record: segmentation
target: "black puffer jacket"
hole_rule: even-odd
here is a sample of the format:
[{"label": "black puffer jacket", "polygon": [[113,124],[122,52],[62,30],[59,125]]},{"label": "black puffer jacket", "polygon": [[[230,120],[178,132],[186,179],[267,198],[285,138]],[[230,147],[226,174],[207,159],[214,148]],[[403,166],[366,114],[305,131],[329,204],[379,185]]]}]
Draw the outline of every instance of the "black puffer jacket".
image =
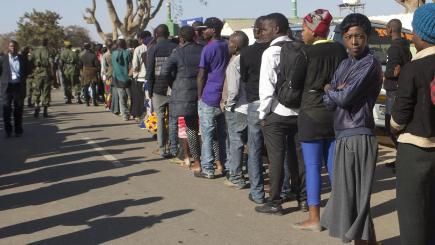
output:
[{"label": "black puffer jacket", "polygon": [[199,69],[199,63],[203,46],[195,43],[188,43],[183,46],[176,49],[167,60],[163,66],[161,75],[165,77],[169,82],[172,89],[170,100],[170,109],[171,116],[193,116],[197,115],[197,103],[198,99],[197,94],[197,80],[196,80]]},{"label": "black puffer jacket", "polygon": [[150,86],[149,90],[151,97],[153,93],[161,95],[167,95],[168,87],[168,82],[162,74],[161,75],[161,70],[164,63],[174,50],[177,46],[177,44],[167,39],[157,41],[157,44],[151,47],[147,52],[146,75],[146,80],[148,80]]}]

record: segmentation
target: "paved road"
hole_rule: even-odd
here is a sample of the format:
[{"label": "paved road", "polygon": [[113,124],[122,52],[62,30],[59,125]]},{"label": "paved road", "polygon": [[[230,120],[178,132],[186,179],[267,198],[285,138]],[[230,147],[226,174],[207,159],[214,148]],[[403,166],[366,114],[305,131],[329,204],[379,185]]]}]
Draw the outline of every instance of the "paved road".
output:
[{"label": "paved road", "polygon": [[[53,94],[53,105],[50,109],[50,119],[33,119],[27,110],[25,118],[25,132],[22,138],[0,139],[0,244],[145,244],[149,245],[192,244],[238,245],[243,244],[325,244],[342,244],[339,240],[329,238],[327,232],[313,233],[292,230],[291,223],[303,220],[307,215],[295,210],[295,201],[284,204],[286,215],[280,216],[257,214],[254,210],[255,205],[248,200],[248,190],[236,190],[223,186],[223,178],[212,180],[196,179],[187,171],[152,154],[157,145],[144,130],[140,130],[134,122],[124,122],[118,117],[104,111],[103,106],[87,108],[79,105],[65,105],[61,103],[62,95],[58,91]],[[372,210],[379,239],[386,244],[398,244],[398,227],[395,209],[395,176],[381,164],[395,156],[391,148],[381,147],[372,202]],[[329,191],[326,186],[322,197],[325,201],[329,197]]]}]

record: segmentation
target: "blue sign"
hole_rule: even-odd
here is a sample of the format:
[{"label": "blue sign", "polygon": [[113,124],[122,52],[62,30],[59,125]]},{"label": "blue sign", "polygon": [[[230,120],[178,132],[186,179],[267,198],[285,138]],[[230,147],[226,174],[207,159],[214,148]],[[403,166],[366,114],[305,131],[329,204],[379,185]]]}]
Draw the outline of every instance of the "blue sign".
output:
[{"label": "blue sign", "polygon": [[191,26],[194,22],[198,21],[203,22],[203,17],[199,17],[195,18],[192,18],[179,21],[181,22],[181,26]]}]

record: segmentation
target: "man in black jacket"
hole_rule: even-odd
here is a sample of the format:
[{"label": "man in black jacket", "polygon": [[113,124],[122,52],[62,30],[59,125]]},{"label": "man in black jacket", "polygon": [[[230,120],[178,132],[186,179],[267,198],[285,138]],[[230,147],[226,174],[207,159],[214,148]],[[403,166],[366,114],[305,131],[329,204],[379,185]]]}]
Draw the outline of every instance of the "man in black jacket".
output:
[{"label": "man in black jacket", "polygon": [[24,97],[25,97],[25,77],[27,74],[28,69],[24,57],[18,54],[19,46],[16,41],[13,40],[9,42],[8,49],[8,54],[3,57],[0,68],[1,78],[1,93],[3,104],[3,113],[4,127],[7,139],[11,136],[13,128],[11,121],[12,108],[13,108],[14,122],[14,128],[15,136],[17,137],[21,136],[23,132],[22,121]]},{"label": "man in black jacket", "polygon": [[[401,68],[411,60],[412,56],[410,49],[410,43],[405,39],[401,37],[402,29],[402,24],[400,20],[396,19],[393,19],[388,22],[386,27],[387,35],[392,38],[392,43],[387,52],[387,58],[386,69],[384,74],[385,78],[384,83],[384,88],[386,91],[387,100],[386,101],[385,124],[385,128],[387,132],[390,132],[390,126],[391,112],[394,102],[396,98],[396,94],[398,86],[398,80],[400,73]],[[397,146],[397,141],[396,137],[392,134],[389,135],[396,146]],[[395,167],[395,161],[390,163],[386,164],[387,167]]]},{"label": "man in black jacket", "polygon": [[157,43],[149,49],[147,54],[146,75],[146,79],[149,85],[149,94],[152,100],[153,106],[157,114],[157,137],[160,155],[165,158],[171,158],[175,156],[178,150],[177,145],[177,134],[178,130],[177,123],[177,118],[169,116],[169,130],[170,152],[166,151],[167,134],[164,119],[168,108],[170,89],[168,92],[169,83],[165,76],[161,74],[162,67],[166,60],[177,46],[178,45],[168,39],[169,35],[168,27],[164,24],[160,24],[155,30],[155,36]]}]

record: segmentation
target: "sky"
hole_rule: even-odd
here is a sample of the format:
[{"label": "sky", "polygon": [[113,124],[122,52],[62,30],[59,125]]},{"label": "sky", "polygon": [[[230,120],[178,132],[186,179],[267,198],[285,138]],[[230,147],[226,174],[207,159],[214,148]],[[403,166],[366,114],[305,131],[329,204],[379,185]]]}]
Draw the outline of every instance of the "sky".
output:
[{"label": "sky", "polygon": [[[59,13],[62,18],[59,24],[63,26],[74,25],[79,25],[84,27],[89,30],[92,38],[96,41],[100,41],[93,25],[86,24],[82,17],[86,8],[91,6],[91,0],[10,0],[6,1],[2,1],[2,20],[0,26],[0,33],[5,33],[13,31],[17,29],[17,22],[22,15],[35,9],[39,11],[50,10]],[[182,4],[183,9],[180,19],[199,17],[209,17],[213,16],[221,18],[255,18],[259,16],[274,12],[280,12],[289,17],[291,9],[290,0],[208,0],[207,6],[202,5],[199,0],[171,0]],[[365,10],[365,14],[370,16],[395,14],[404,12],[404,8],[393,0],[362,0],[366,5]],[[337,0],[298,0],[298,15],[302,16],[318,8],[328,9],[333,15],[338,17],[340,14],[338,6],[343,1]],[[97,0],[96,16],[105,32],[111,32],[111,25],[104,0]],[[166,19],[166,8],[163,6],[161,10],[154,20],[149,24],[147,30],[155,27],[160,23],[164,23]],[[122,21],[125,8],[125,0],[112,0],[119,9],[118,14]]]}]

